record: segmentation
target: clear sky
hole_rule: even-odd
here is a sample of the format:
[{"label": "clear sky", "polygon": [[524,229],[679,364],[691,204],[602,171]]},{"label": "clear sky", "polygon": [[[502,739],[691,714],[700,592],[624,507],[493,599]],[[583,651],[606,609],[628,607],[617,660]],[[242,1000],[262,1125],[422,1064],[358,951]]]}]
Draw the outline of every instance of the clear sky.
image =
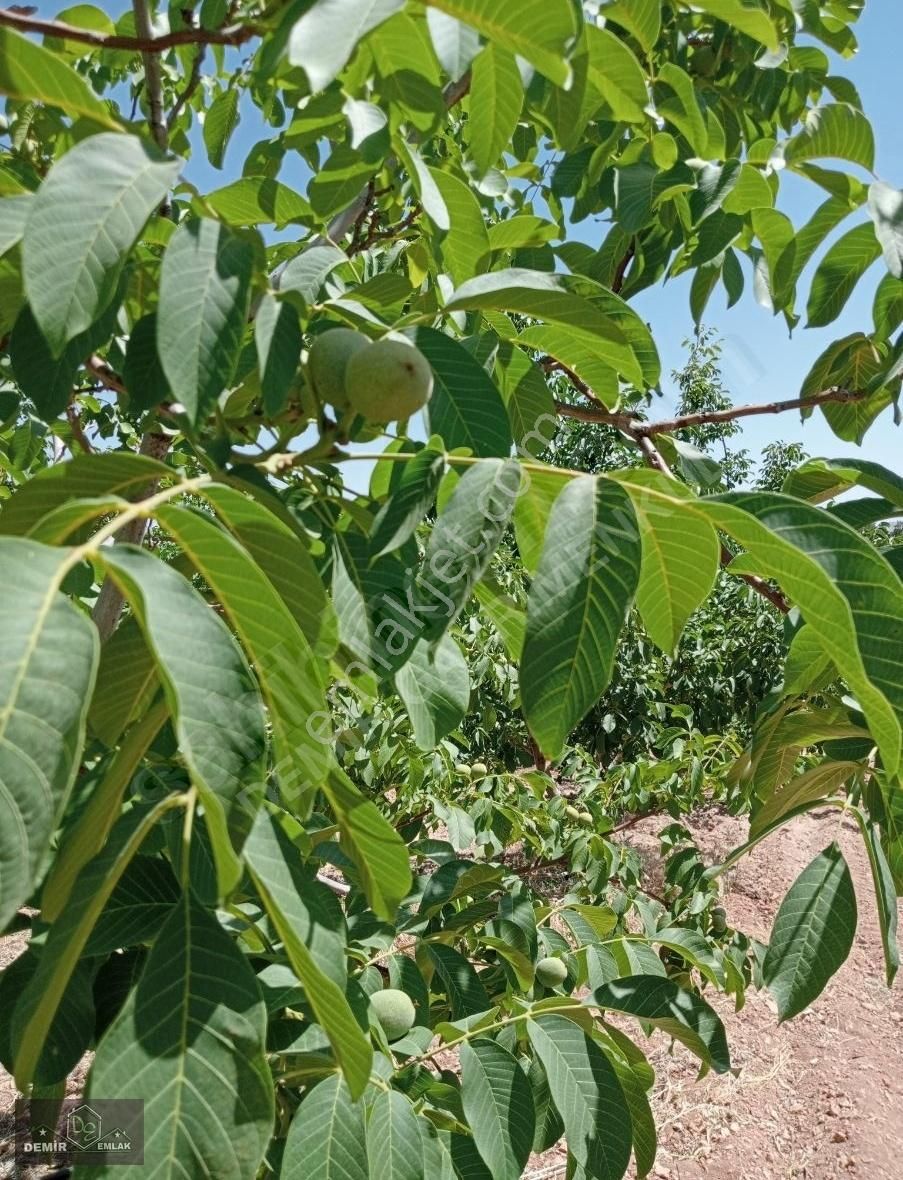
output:
[{"label": "clear sky", "polygon": [[[859,284],[840,318],[826,328],[807,330],[800,324],[791,338],[782,316],[775,317],[755,303],[749,269],[745,264],[746,288],[740,303],[728,311],[724,290],[720,286],[711,298],[703,320],[723,338],[725,382],[735,403],[766,402],[798,396],[802,381],[821,351],[833,340],[857,330],[871,331],[871,303],[875,287],[885,271],[880,258]],[[865,0],[865,11],[855,27],[861,51],[849,61],[833,56],[833,71],[849,77],[857,87],[877,138],[877,177],[903,188],[903,121],[900,116],[900,54],[903,43],[903,3],[899,0]],[[662,357],[664,397],[652,412],[657,418],[671,415],[676,396],[669,372],[683,364],[686,355],[681,343],[694,331],[689,308],[690,273],[638,296],[632,303],[650,323]],[[756,454],[773,439],[800,440],[811,455],[835,458],[861,453],[858,447],[835,438],[819,411],[803,424],[796,412],[747,419],[741,443]],[[207,165],[202,145],[193,157],[187,175],[205,192],[233,180],[250,145],[267,134],[257,111],[243,104],[243,119],[232,140],[222,173]],[[897,471],[903,470],[903,427],[895,428],[890,408],[872,426],[862,451]],[[800,226],[826,196],[818,186],[783,173],[778,206]],[[310,174],[300,158],[287,157],[280,178],[303,191]],[[588,221],[570,229],[570,236],[595,244],[604,234],[606,228]],[[802,278],[799,303],[805,308],[807,281],[826,248],[821,248]],[[865,218],[862,212],[851,214],[829,242]],[[38,0],[40,15],[55,16],[60,7],[45,0]],[[129,6],[121,0],[106,4],[97,2],[115,15]]]}]

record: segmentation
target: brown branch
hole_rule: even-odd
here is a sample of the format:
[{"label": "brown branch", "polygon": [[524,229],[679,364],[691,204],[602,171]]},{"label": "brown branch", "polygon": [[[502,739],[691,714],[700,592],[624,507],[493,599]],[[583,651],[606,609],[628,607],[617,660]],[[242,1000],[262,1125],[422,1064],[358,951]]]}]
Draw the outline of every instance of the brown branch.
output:
[{"label": "brown branch", "polygon": [[[739,418],[780,413],[795,409],[807,409],[830,403],[854,403],[868,397],[868,391],[853,391],[838,387],[832,387],[810,396],[767,403],[744,405],[723,410],[694,413],[655,422],[646,422],[629,413],[604,411],[559,401],[555,403],[557,412],[562,416],[586,422],[612,426],[627,432],[651,436],[662,433],[670,433],[692,426],[730,422]],[[580,394],[595,396],[582,381],[573,381]]]},{"label": "brown branch", "polygon": [[97,355],[93,355],[84,362],[86,370],[93,375],[102,386],[120,394],[125,394],[127,391],[124,383],[107,362]]},{"label": "brown branch", "polygon": [[216,30],[194,29],[178,30],[156,37],[143,32],[136,36],[102,33],[53,20],[42,19],[34,15],[35,9],[17,11],[0,7],[0,24],[25,33],[34,33],[77,42],[101,49],[115,49],[156,54],[177,46],[196,44],[201,45],[216,44],[230,46],[239,46],[262,33],[256,25],[236,25]]},{"label": "brown branch", "polygon": [[[159,59],[154,48],[150,47],[143,52],[143,61],[145,77],[145,90],[147,98],[149,115],[149,124],[154,140],[161,151],[166,151],[168,144],[168,134],[163,105],[163,96],[162,73]],[[154,38],[147,0],[132,0],[132,7],[137,31],[141,38],[152,45]]]},{"label": "brown branch", "polygon": [[618,265],[610,287],[613,293],[619,294],[623,288],[628,268],[636,254],[636,239],[632,237],[629,245]]},{"label": "brown branch", "polygon": [[82,427],[80,417],[76,408],[70,403],[66,409],[66,415],[72,434],[74,440],[82,451],[87,454],[93,453],[94,449],[86,436]]},{"label": "brown branch", "polygon": [[203,64],[206,52],[206,45],[199,45],[192,66],[191,72],[184,88],[174,104],[166,120],[167,133],[171,131],[176,121],[196,91],[201,81]]}]

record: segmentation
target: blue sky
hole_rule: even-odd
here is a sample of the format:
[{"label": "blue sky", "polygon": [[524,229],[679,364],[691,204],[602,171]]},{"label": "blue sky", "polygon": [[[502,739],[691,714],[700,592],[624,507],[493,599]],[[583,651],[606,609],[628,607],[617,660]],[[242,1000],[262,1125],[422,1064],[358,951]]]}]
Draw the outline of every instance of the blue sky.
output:
[{"label": "blue sky", "polygon": [[[723,367],[726,386],[736,404],[768,402],[797,396],[803,379],[822,350],[833,340],[854,331],[872,329],[871,304],[875,287],[885,271],[880,258],[860,283],[840,318],[827,328],[807,330],[801,324],[790,337],[783,317],[774,317],[754,301],[748,267],[746,289],[739,304],[727,311],[723,287],[716,290],[706,310],[705,321],[724,341]],[[898,187],[903,186],[903,122],[900,118],[898,77],[900,47],[903,42],[903,9],[898,0],[866,0],[864,13],[855,27],[861,50],[852,60],[835,59],[834,71],[850,78],[859,90],[865,111],[875,128],[878,177]],[[664,397],[653,408],[654,417],[670,417],[677,396],[669,373],[683,363],[687,354],[681,345],[694,330],[689,308],[690,274],[638,296],[632,304],[650,322],[662,357]],[[774,439],[800,440],[810,454],[834,458],[862,453],[857,446],[835,438],[819,411],[803,424],[796,412],[747,419],[740,444],[755,454]],[[207,165],[202,145],[192,160],[187,175],[205,192],[233,180],[249,147],[270,132],[249,104],[230,146],[223,172]],[[896,428],[889,409],[872,426],[862,449],[869,457],[899,470],[903,428]],[[778,206],[800,226],[821,202],[825,194],[814,185],[784,173]],[[299,157],[295,165],[288,159],[281,174],[285,182],[303,189],[310,174]],[[589,221],[570,229],[571,236],[596,245],[606,228]],[[804,307],[807,281],[825,248],[821,249],[802,279],[800,304]],[[40,15],[53,16],[60,12],[57,5],[38,0]],[[864,214],[853,214],[838,230],[835,237],[863,219]],[[129,6],[120,1],[102,6],[115,15]]]}]

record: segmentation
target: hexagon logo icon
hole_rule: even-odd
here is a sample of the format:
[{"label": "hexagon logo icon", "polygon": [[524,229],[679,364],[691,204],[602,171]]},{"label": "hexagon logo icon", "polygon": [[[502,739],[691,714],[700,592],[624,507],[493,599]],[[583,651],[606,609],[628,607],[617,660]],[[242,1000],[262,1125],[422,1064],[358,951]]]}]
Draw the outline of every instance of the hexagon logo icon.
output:
[{"label": "hexagon logo icon", "polygon": [[66,1137],[77,1149],[85,1150],[100,1139],[102,1134],[102,1123],[101,1116],[85,1102],[69,1112],[66,1119]]}]

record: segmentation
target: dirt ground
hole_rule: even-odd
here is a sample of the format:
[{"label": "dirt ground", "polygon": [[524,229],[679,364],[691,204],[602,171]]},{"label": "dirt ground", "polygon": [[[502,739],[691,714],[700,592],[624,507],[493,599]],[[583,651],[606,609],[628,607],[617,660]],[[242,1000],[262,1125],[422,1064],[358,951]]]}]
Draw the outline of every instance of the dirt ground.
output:
[{"label": "dirt ground", "polygon": [[[766,993],[749,992],[745,1007],[737,1014],[730,1000],[708,995],[725,1023],[736,1075],[711,1075],[697,1083],[695,1060],[680,1045],[673,1049],[660,1032],[647,1045],[657,1074],[653,1103],[661,1140],[654,1176],[674,1180],[776,1180],[800,1176],[809,1180],[903,1180],[903,982],[890,992],[884,985],[880,939],[867,860],[856,830],[833,814],[801,817],[757,847],[726,877],[724,902],[731,924],[766,942],[774,913],[788,886],[811,859],[835,838],[839,840],[850,865],[859,900],[859,928],[851,956],[820,998],[797,1019],[779,1028],[773,1003]],[[701,813],[688,823],[706,856],[715,862],[744,839],[746,823],[713,811]],[[566,1156],[560,1147],[530,1161],[528,1180],[564,1180]],[[631,843],[655,862],[661,821],[647,820],[632,830]],[[11,1109],[15,1094],[11,1080],[0,1068],[0,1117]],[[24,941],[18,935],[0,941],[0,967],[19,954]],[[0,1177],[13,1174],[0,1142]]]},{"label": "dirt ground", "polygon": [[[885,987],[880,937],[867,858],[856,829],[832,814],[800,817],[761,844],[726,877],[724,902],[730,924],[766,942],[779,901],[800,871],[835,838],[840,842],[856,885],[859,913],[858,933],[851,955],[820,998],[795,1020],[779,1027],[775,1007],[767,993],[748,992],[746,1006],[737,1014],[730,999],[707,995],[725,1023],[736,1076],[711,1074],[697,1083],[695,1059],[679,1045],[672,1052],[664,1035],[656,1032],[648,1045],[657,1074],[653,1103],[660,1139],[654,1176],[676,1180],[779,1180],[796,1176],[812,1180],[901,1180],[903,1176],[903,981],[890,991]],[[746,822],[708,811],[688,823],[705,855],[714,863],[745,839]],[[565,1176],[563,1151],[555,1149],[530,1161],[529,1180],[558,1180]],[[656,858],[661,821],[645,821],[636,828],[630,843]]]}]

